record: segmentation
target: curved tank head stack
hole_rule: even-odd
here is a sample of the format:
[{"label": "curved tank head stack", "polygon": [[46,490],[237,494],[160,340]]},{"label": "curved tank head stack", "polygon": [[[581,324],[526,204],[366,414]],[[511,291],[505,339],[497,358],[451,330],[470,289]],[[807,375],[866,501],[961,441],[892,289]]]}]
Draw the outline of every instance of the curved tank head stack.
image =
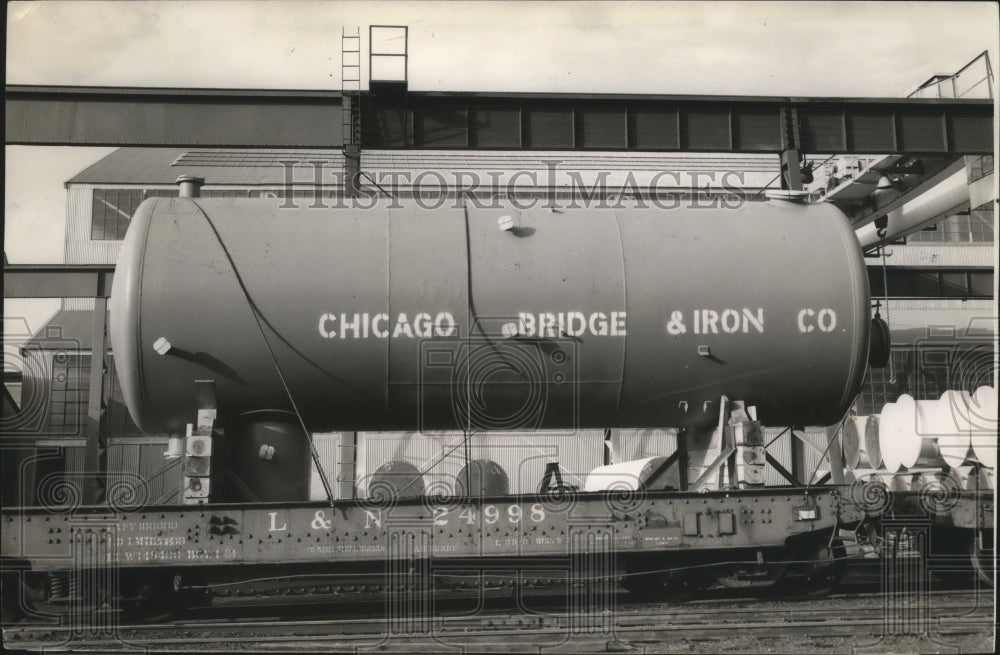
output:
[{"label": "curved tank head stack", "polygon": [[976,389],[969,404],[969,418],[971,443],[976,459],[985,466],[991,469],[996,469],[998,444],[998,393],[995,387],[983,386]]},{"label": "curved tank head stack", "polygon": [[851,468],[871,468],[870,458],[867,447],[866,434],[871,416],[850,416],[845,422],[842,433],[843,437],[844,463]]},{"label": "curved tank head stack", "polygon": [[850,467],[857,467],[855,478],[870,464],[875,468],[884,463],[884,474],[894,477],[894,484],[902,490],[927,491],[929,483],[942,488],[975,490],[991,488],[996,462],[998,421],[995,389],[983,386],[973,394],[960,390],[947,390],[937,399],[917,400],[906,394],[884,405],[880,413],[869,417],[865,437],[867,456],[857,456],[856,436],[851,433],[857,424],[849,422],[845,425],[844,440],[845,463]]},{"label": "curved tank head stack", "polygon": [[[281,200],[149,199],[136,212],[121,252],[114,283],[110,329],[124,397],[136,424],[147,433],[180,434],[196,415],[194,380],[213,380],[224,425],[235,424],[257,411],[296,422],[290,394],[309,431],[665,427],[710,428],[717,422],[721,395],[745,401],[766,425],[832,424],[844,415],[859,390],[869,355],[870,316],[868,282],[860,248],[847,219],[833,206],[756,201],[737,208],[536,209],[455,207],[425,209],[402,201],[361,209],[289,208]],[[227,431],[226,439],[238,447],[240,436]]]}]

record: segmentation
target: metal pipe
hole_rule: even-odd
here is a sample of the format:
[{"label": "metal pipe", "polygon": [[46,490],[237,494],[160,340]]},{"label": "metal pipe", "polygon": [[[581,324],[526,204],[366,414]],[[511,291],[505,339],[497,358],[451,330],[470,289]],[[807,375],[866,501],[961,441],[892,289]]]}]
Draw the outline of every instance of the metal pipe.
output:
[{"label": "metal pipe", "polygon": [[182,198],[196,198],[200,197],[200,189],[206,180],[200,177],[188,175],[181,175],[174,181],[179,187],[179,196]]}]

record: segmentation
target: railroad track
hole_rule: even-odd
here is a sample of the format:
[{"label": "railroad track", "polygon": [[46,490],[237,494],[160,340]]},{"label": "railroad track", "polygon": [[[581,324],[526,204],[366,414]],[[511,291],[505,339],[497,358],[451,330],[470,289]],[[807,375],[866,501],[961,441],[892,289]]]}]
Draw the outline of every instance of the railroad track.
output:
[{"label": "railroad track", "polygon": [[501,612],[431,617],[390,612],[387,616],[299,620],[276,620],[270,617],[253,620],[188,619],[157,625],[102,625],[16,626],[3,630],[6,647],[124,650],[140,647],[161,650],[189,649],[193,644],[218,650],[241,649],[263,646],[344,651],[371,648],[405,651],[464,647],[479,650],[510,650],[515,642],[519,650],[527,647],[605,650],[677,640],[725,640],[740,637],[835,639],[865,635],[874,638],[901,635],[929,635],[944,639],[960,635],[990,634],[995,614],[991,596],[949,591],[914,595],[881,595],[767,603],[765,608],[740,608],[713,601],[680,606],[649,605],[620,608],[612,606],[603,611],[551,612],[536,614]]}]

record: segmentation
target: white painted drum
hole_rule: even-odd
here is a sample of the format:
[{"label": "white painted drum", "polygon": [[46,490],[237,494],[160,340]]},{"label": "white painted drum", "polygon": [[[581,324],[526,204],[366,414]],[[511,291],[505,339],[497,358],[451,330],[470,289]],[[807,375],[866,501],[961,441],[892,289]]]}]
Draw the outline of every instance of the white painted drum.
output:
[{"label": "white painted drum", "polygon": [[[865,447],[865,432],[868,419],[868,416],[851,416],[846,420],[842,434],[845,463],[850,469],[861,467],[860,460]],[[867,457],[864,467],[867,468]]]},{"label": "white painted drum", "polygon": [[610,490],[623,491],[621,490],[634,491],[641,489],[651,476],[662,464],[668,458],[664,457],[652,457],[597,467],[593,469],[587,477],[585,483],[585,491],[592,492]]},{"label": "white painted drum", "polygon": [[868,419],[865,429],[865,435],[864,439],[865,447],[865,454],[868,458],[868,462],[871,468],[879,468],[883,466],[883,460],[879,445],[879,432],[880,418],[878,414],[871,414]]},{"label": "white painted drum", "polygon": [[938,432],[935,426],[942,425],[949,414],[940,404],[938,400],[921,400],[916,402],[912,416],[912,423],[909,419],[904,423],[905,427],[903,435],[901,464],[909,469],[915,466],[928,467],[939,467],[945,464],[938,447]]},{"label": "white painted drum", "polygon": [[963,465],[971,456],[970,450],[971,446],[969,414],[970,410],[971,396],[967,392],[959,390],[947,390],[941,396],[934,411],[927,418],[927,422],[924,427],[926,434],[936,436],[941,456],[948,465],[954,467]]},{"label": "white painted drum", "polygon": [[901,443],[904,438],[904,423],[907,417],[912,418],[915,408],[915,404],[911,396],[902,396],[896,403],[886,403],[879,415],[879,431],[878,438],[879,448],[886,470],[894,473],[898,471],[902,465],[905,447]]},{"label": "white painted drum", "polygon": [[971,440],[971,444],[977,461],[992,469],[996,469],[998,441],[998,394],[996,388],[985,386],[977,388],[972,397],[969,415]]}]

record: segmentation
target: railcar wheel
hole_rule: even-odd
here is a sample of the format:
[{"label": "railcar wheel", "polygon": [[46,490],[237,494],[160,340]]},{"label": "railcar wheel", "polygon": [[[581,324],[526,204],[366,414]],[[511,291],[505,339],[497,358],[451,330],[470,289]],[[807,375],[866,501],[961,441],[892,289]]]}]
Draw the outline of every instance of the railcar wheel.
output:
[{"label": "railcar wheel", "polygon": [[704,588],[705,582],[702,576],[689,572],[671,571],[657,572],[634,573],[625,577],[622,584],[635,597],[643,600],[676,603],[682,603],[687,601]]},{"label": "railcar wheel", "polygon": [[22,604],[24,595],[22,591],[23,585],[18,571],[0,573],[0,613],[5,624],[20,620],[25,616],[26,612]]},{"label": "railcar wheel", "polygon": [[806,555],[801,558],[809,561],[798,566],[793,574],[783,580],[783,587],[790,592],[813,597],[826,595],[830,593],[841,580],[846,572],[846,561],[847,553],[844,544],[839,540],[835,540],[829,545],[824,543],[805,550]]},{"label": "railcar wheel", "polygon": [[992,587],[995,579],[994,556],[994,539],[992,530],[978,530],[978,537],[970,538],[970,557],[973,568],[978,578],[984,583]]},{"label": "railcar wheel", "polygon": [[970,586],[977,580],[989,586],[994,586],[993,547],[993,536],[990,530],[977,531],[966,529],[955,529],[949,531],[943,530],[936,532],[934,538],[934,554],[943,556],[947,561],[932,569],[935,577],[947,583],[965,586]]},{"label": "railcar wheel", "polygon": [[30,571],[13,563],[3,562],[11,568],[0,574],[0,612],[5,621],[17,621],[37,612],[40,603],[44,603],[45,597],[44,585],[46,580],[44,576]]}]

